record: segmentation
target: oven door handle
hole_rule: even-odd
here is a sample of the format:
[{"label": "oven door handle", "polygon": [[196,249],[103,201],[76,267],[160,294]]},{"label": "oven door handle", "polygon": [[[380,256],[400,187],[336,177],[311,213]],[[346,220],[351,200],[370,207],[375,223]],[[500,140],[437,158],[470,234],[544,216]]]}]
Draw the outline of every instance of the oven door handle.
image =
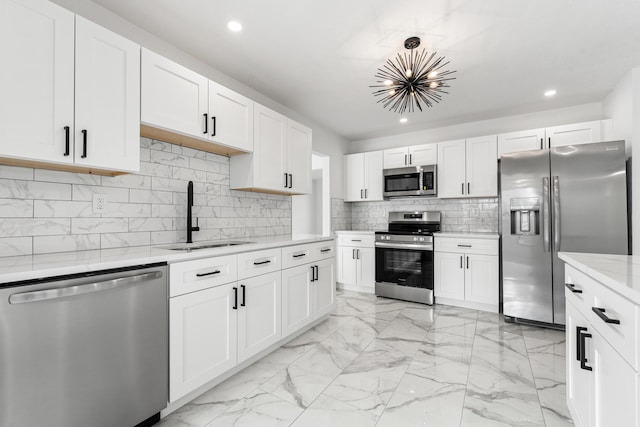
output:
[{"label": "oven door handle", "polygon": [[375,247],[387,248],[396,249],[413,249],[427,251],[433,251],[433,245],[431,244],[427,245],[423,244],[402,244],[392,243],[380,242],[376,242]]}]

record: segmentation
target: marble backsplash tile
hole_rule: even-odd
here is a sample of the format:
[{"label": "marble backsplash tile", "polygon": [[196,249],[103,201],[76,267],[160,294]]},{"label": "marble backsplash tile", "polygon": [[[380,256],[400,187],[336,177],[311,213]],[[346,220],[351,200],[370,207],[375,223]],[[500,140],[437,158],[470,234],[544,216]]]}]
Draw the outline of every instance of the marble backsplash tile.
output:
[{"label": "marble backsplash tile", "polygon": [[[0,256],[7,256],[181,242],[186,239],[186,190],[188,180],[194,181],[194,198],[193,217],[199,217],[200,231],[193,234],[195,241],[226,238],[244,238],[291,233],[291,197],[284,196],[229,190],[229,158],[145,138],[141,138],[141,169],[139,173],[111,177],[27,168],[0,166]],[[105,194],[107,199],[107,213],[93,213],[93,194]]]}]

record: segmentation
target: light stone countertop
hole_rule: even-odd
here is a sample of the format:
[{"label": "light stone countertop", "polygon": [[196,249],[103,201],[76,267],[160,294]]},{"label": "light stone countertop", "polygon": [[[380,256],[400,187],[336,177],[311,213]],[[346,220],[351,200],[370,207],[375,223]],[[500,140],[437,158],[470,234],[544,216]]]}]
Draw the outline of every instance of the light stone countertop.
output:
[{"label": "light stone countertop", "polygon": [[434,237],[437,238],[441,237],[444,238],[466,238],[485,239],[489,239],[498,240],[500,237],[499,233],[481,232],[471,232],[467,233],[453,232],[437,232],[439,233],[434,233]]},{"label": "light stone countertop", "polygon": [[337,235],[351,234],[352,235],[372,235],[376,232],[372,230],[352,230],[354,231],[346,230],[340,230],[333,232]]},{"label": "light stone countertop", "polygon": [[[277,235],[275,236],[241,238],[216,241],[215,243],[230,241],[248,241],[250,244],[196,250],[192,252],[163,249],[162,246],[175,246],[169,245],[148,246],[43,254],[0,258],[0,286],[6,283],[110,269],[163,262],[172,263],[183,261],[248,252],[271,248],[334,240],[335,236],[303,235]],[[194,245],[203,244],[208,242],[195,242]]]},{"label": "light stone countertop", "polygon": [[603,254],[577,253],[569,252],[559,252],[559,258],[580,271],[608,287],[608,288],[640,305],[640,256],[634,256]]}]

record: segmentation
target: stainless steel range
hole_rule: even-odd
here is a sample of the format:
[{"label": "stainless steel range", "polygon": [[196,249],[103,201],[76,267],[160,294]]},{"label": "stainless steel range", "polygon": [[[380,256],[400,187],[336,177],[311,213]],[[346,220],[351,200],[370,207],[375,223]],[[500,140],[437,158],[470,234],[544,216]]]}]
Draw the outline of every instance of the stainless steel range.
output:
[{"label": "stainless steel range", "polygon": [[434,300],[433,291],[434,286],[433,277],[433,233],[440,231],[441,216],[440,212],[420,211],[389,212],[389,223],[388,232],[376,232],[375,251],[376,277],[375,294],[379,296],[429,304],[433,304]]}]

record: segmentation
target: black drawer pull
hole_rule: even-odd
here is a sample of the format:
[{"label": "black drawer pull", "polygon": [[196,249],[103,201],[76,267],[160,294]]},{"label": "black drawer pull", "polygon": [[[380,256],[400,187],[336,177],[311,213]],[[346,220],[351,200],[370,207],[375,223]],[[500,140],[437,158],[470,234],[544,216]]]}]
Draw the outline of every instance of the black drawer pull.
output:
[{"label": "black drawer pull", "polygon": [[242,293],[242,303],[239,305],[243,307],[246,306],[246,289],[245,285],[241,285]]},{"label": "black drawer pull", "polygon": [[592,367],[585,365],[588,361],[586,357],[586,348],[585,350],[586,344],[586,338],[592,338],[592,334],[586,333],[586,330],[580,332],[579,336],[581,352],[580,353],[580,365],[581,369],[589,371],[593,371]]},{"label": "black drawer pull", "polygon": [[216,136],[216,131],[217,123],[216,116],[213,116],[212,118],[212,122],[213,130],[211,136]]},{"label": "black drawer pull", "polygon": [[234,305],[232,308],[235,310],[239,309],[238,308],[238,289],[237,287],[233,287],[234,293]]},{"label": "black drawer pull", "polygon": [[272,260],[266,260],[264,261],[256,262],[252,263],[257,266],[258,265],[264,265],[272,262],[270,261]]},{"label": "black drawer pull", "polygon": [[604,308],[592,307],[592,311],[598,315],[605,323],[612,324],[620,324],[620,320],[616,319],[609,318],[605,313],[606,310]]},{"label": "black drawer pull", "polygon": [[313,282],[315,281],[315,266],[311,265],[313,266],[310,266],[311,270],[311,277],[310,281]]},{"label": "black drawer pull", "polygon": [[219,274],[222,272],[219,270],[215,270],[215,271],[204,273],[197,273],[196,276],[198,277],[202,277],[212,275]]},{"label": "black drawer pull", "polygon": [[360,242],[363,240],[359,239],[351,239],[352,242]]},{"label": "black drawer pull", "polygon": [[81,158],[86,158],[87,156],[87,131],[88,130],[84,129],[80,132],[83,134],[83,153],[81,156]]},{"label": "black drawer pull", "polygon": [[574,284],[565,283],[565,287],[569,289],[572,293],[576,293],[579,294],[583,293],[583,291],[579,289],[576,289]]},{"label": "black drawer pull", "polygon": [[321,253],[325,253],[331,251],[331,248],[326,248],[328,249],[321,249],[320,251]]},{"label": "black drawer pull", "polygon": [[206,113],[203,114],[204,118],[204,129],[203,133],[206,134],[208,133],[208,114]]},{"label": "black drawer pull", "polygon": [[301,253],[303,254],[299,254],[293,255],[293,258],[297,258],[306,256],[307,254],[305,253]]},{"label": "black drawer pull", "polygon": [[459,244],[457,245],[458,247],[471,248],[472,246],[473,245],[464,244]]},{"label": "black drawer pull", "polygon": [[65,152],[62,154],[65,156],[69,156],[70,154],[70,127],[68,126],[64,126],[65,136]]},{"label": "black drawer pull", "polygon": [[582,331],[587,331],[587,327],[583,327],[577,326],[576,329],[576,347],[577,345],[576,352],[576,359],[577,361],[581,361],[582,350],[581,341],[582,341],[580,338]]}]

